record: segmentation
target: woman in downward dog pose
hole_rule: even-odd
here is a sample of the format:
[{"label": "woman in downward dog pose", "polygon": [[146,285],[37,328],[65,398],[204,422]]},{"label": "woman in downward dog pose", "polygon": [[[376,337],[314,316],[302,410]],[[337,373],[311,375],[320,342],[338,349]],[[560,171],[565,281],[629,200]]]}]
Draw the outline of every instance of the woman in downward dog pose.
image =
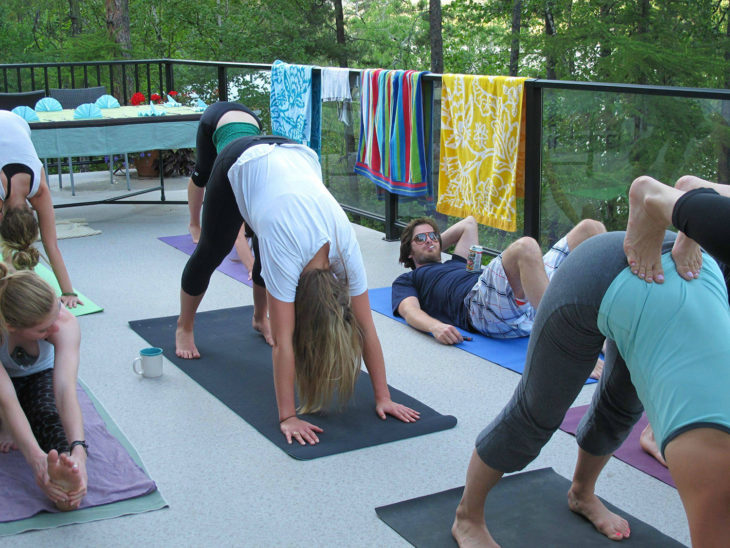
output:
[{"label": "woman in downward dog pose", "polygon": [[87,481],[86,464],[88,446],[85,442],[83,420],[76,392],[79,359],[80,333],[76,318],[62,306],[51,287],[31,271],[10,273],[4,264],[0,262],[0,362],[0,451],[20,450],[33,471],[38,485],[60,510],[72,510],[78,508],[86,492]]},{"label": "woman in downward dog pose", "polygon": [[609,233],[593,237],[573,251],[556,273],[541,302],[529,344],[525,372],[510,402],[479,436],[468,469],[465,491],[456,513],[452,533],[461,546],[498,546],[486,527],[483,510],[488,493],[504,473],[522,469],[533,460],[558,427],[592,369],[604,336],[607,340],[605,367],[590,407],[579,426],[576,438],[580,449],[568,500],[569,508],[590,520],[599,532],[616,541],[630,536],[629,523],[608,510],[594,494],[596,479],[613,452],[620,446],[645,408],[657,440],[684,505],[694,546],[722,546],[730,536],[730,401],[726,396],[730,387],[730,337],[730,311],[724,279],[714,259],[704,255],[700,275],[690,283],[680,277],[670,254],[675,235],[661,231],[663,239],[659,244],[663,284],[647,284],[628,269],[624,252],[624,233]]},{"label": "woman in downward dog pose", "polygon": [[0,219],[0,234],[6,247],[13,251],[26,251],[33,242],[27,243],[29,235],[36,235],[39,230],[43,246],[62,292],[60,299],[67,307],[72,308],[82,303],[74,291],[62,256],[58,246],[54,211],[43,165],[37,155],[30,137],[30,127],[24,119],[11,112],[0,110],[0,204],[2,213]]},{"label": "woman in downward dog pose", "polygon": [[[320,428],[297,417],[297,413],[314,412],[325,408],[336,392],[343,403],[352,393],[362,358],[370,374],[375,396],[376,413],[383,419],[389,414],[405,422],[418,420],[417,411],[391,401],[387,385],[383,355],[370,310],[364,264],[354,231],[343,210],[324,186],[317,156],[311,149],[280,137],[254,136],[231,139],[217,139],[219,151],[206,191],[199,244],[185,267],[182,278],[181,307],[176,334],[176,352],[179,357],[191,359],[200,356],[194,341],[194,318],[213,272],[231,248],[243,222],[253,230],[256,253],[253,275],[254,287],[254,325],[273,347],[274,380],[281,430],[288,442],[317,444]],[[301,405],[297,411],[295,404],[295,384],[299,390]]]}]

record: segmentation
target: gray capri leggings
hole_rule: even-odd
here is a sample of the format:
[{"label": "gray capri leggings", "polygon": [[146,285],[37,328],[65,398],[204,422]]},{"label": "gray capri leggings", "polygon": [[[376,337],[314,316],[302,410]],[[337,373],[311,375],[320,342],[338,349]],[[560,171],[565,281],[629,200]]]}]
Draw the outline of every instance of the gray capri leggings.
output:
[{"label": "gray capri leggings", "polygon": [[[524,374],[511,399],[502,411],[479,435],[476,442],[476,450],[483,461],[492,468],[506,473],[521,470],[535,458],[559,426],[595,366],[604,338],[597,326],[598,311],[605,293],[613,280],[628,265],[623,250],[624,232],[612,232],[592,237],[573,250],[556,272],[540,302],[529,343]],[[630,374],[613,341],[606,340],[605,366],[588,411],[579,425],[576,437],[579,446],[590,454],[600,456],[613,453],[626,438],[644,410],[630,379]],[[670,250],[676,235],[667,232],[662,251]]]}]

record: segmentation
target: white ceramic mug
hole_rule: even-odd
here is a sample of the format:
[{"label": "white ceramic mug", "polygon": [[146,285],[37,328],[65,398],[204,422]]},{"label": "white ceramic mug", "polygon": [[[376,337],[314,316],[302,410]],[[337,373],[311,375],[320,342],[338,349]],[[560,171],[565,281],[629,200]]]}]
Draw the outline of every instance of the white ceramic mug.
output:
[{"label": "white ceramic mug", "polygon": [[[162,375],[162,366],[163,362],[162,357],[163,349],[155,347],[151,347],[149,348],[145,348],[140,351],[140,356],[136,357],[133,361],[132,367],[134,372],[139,375],[150,378],[159,377]],[[137,364],[141,364],[139,370]]]}]

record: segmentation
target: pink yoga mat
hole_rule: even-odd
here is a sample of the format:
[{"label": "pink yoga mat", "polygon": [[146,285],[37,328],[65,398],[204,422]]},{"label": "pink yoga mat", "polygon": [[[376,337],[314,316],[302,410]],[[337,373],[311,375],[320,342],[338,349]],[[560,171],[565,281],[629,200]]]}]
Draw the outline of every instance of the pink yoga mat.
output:
[{"label": "pink yoga mat", "polygon": [[[233,249],[219,266],[217,270],[249,286],[252,287],[252,282],[248,278],[249,273],[245,266],[239,261],[231,260],[237,258],[237,255]],[[190,234],[183,234],[185,235],[162,237],[157,238],[161,241],[189,255],[195,250],[196,244],[192,242],[192,238]]]},{"label": "pink yoga mat", "polygon": [[[649,422],[645,413],[634,427],[630,435],[614,454],[615,457],[631,466],[648,474],[671,486],[676,488],[668,469],[659,463],[656,459],[644,452],[639,443],[640,434]],[[570,434],[575,435],[579,423],[588,408],[588,405],[571,408],[566,415],[560,429]]]}]

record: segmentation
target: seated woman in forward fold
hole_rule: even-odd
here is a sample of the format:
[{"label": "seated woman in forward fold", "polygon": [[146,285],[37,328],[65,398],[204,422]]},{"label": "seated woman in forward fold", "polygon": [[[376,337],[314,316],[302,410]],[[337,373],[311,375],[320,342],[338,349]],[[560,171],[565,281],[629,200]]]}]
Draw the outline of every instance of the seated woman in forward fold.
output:
[{"label": "seated woman in forward fold", "polygon": [[457,509],[452,532],[461,546],[497,546],[484,522],[484,505],[488,494],[504,473],[520,470],[530,463],[557,429],[591,371],[604,336],[607,340],[605,367],[589,409],[577,429],[578,459],[568,498],[568,507],[590,520],[599,532],[616,541],[631,536],[628,522],[608,510],[594,494],[595,483],[604,465],[630,432],[645,408],[685,508],[693,546],[723,546],[730,537],[730,398],[730,336],[730,309],[724,280],[715,260],[705,255],[700,275],[689,283],[680,277],[669,253],[675,236],[642,221],[632,210],[631,228],[636,238],[638,226],[650,225],[653,236],[660,231],[663,239],[656,243],[661,262],[653,262],[653,274],[660,264],[665,277],[662,284],[647,284],[627,268],[623,232],[593,236],[570,254],[555,275],[540,303],[529,344],[525,372],[507,407],[480,433],[469,465],[464,495]]},{"label": "seated woman in forward fold", "polygon": [[61,511],[77,509],[86,493],[87,484],[86,463],[87,453],[82,416],[76,392],[79,359],[80,333],[76,318],[62,306],[51,287],[32,271],[9,272],[6,264],[0,263],[0,362],[0,452],[20,450],[33,471],[37,484]]},{"label": "seated woman in forward fold", "polygon": [[[61,301],[66,307],[73,308],[82,303],[74,291],[62,256],[58,246],[54,211],[44,169],[31,141],[29,124],[22,118],[12,112],[0,110],[0,205],[2,214],[0,218],[0,236],[11,249],[17,250],[30,235],[36,235],[39,230],[44,249],[62,292]],[[29,202],[35,213],[28,206]]]},{"label": "seated woman in forward fold", "polygon": [[[231,248],[244,220],[254,233],[255,265],[253,270],[254,292],[254,321],[260,317],[258,328],[272,345],[274,380],[281,430],[288,442],[317,444],[320,428],[297,417],[297,412],[312,412],[325,408],[336,392],[342,402],[349,400],[363,358],[373,384],[376,412],[383,419],[389,414],[405,422],[418,420],[416,411],[392,401],[387,387],[383,354],[370,311],[364,264],[354,230],[340,206],[324,186],[317,156],[311,149],[280,137],[262,136],[235,138],[231,141],[213,136],[219,151],[206,190],[200,241],[185,267],[182,278],[181,307],[176,334],[176,355],[187,359],[200,357],[194,341],[194,318],[212,274]],[[301,405],[299,411],[295,407],[295,383],[299,390]],[[227,133],[232,124],[222,127]]]}]

